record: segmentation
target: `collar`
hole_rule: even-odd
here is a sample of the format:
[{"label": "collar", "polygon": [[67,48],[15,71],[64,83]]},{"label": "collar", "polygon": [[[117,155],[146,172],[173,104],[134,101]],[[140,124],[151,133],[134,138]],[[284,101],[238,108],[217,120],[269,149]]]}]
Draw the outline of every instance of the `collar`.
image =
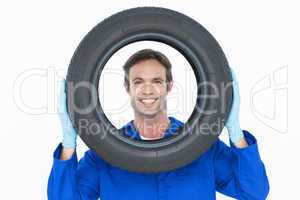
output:
[{"label": "collar", "polygon": [[[177,129],[181,127],[184,123],[174,117],[169,116],[170,124],[169,128],[165,131],[163,139],[171,136],[175,133],[176,133]],[[130,122],[129,122],[124,126],[122,128],[127,137],[138,140],[142,140],[138,132],[135,128],[133,121],[132,119]]]}]

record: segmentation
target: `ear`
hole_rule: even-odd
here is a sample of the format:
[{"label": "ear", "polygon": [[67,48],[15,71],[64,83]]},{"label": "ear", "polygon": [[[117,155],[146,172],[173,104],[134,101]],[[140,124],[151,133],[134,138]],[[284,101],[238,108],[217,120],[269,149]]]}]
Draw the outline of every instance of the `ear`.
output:
[{"label": "ear", "polygon": [[171,82],[167,83],[167,92],[170,92],[173,86],[173,81],[169,81]]},{"label": "ear", "polygon": [[123,83],[123,84],[127,93],[129,93],[129,84],[126,84],[125,80]]}]

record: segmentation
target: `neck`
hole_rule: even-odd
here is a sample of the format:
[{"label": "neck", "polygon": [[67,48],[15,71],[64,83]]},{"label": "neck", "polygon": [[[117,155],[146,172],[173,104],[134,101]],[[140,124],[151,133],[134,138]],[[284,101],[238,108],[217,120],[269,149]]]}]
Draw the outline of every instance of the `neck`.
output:
[{"label": "neck", "polygon": [[149,139],[159,139],[163,137],[164,135],[164,133],[168,128],[170,124],[170,121],[166,113],[160,113],[152,117],[136,115],[135,114],[134,125],[140,135]]}]

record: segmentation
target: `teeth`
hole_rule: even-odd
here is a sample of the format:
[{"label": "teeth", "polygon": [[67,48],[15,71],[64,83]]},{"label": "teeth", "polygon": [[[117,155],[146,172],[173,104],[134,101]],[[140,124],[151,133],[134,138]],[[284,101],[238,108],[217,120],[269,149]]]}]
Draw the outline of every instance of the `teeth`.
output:
[{"label": "teeth", "polygon": [[155,99],[145,99],[141,100],[141,101],[146,104],[150,104],[154,103]]}]

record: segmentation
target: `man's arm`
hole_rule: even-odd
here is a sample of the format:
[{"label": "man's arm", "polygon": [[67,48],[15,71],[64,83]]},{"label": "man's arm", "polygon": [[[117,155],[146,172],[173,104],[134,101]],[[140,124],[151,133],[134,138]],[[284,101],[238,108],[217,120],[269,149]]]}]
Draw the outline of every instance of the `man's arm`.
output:
[{"label": "man's arm", "polygon": [[63,147],[62,150],[60,157],[60,160],[69,160],[72,156],[74,154],[75,150],[74,148],[67,148]]},{"label": "man's arm", "polygon": [[58,94],[58,113],[62,128],[63,138],[62,142],[57,148],[54,153],[54,159],[51,171],[48,182],[48,199],[52,200],[61,200],[70,199],[74,200],[97,199],[99,196],[99,186],[97,172],[95,165],[91,159],[89,155],[85,155],[83,159],[78,164],[76,152],[76,142],[77,134],[74,128],[68,115],[67,109],[66,94],[66,81],[62,80],[60,83],[61,88]]},{"label": "man's arm", "polygon": [[[100,192],[99,194],[100,189],[99,178],[99,172],[94,162],[89,153],[85,153],[84,157],[83,157],[78,164],[76,152],[74,149],[70,158],[65,160],[61,160],[60,157],[62,157],[62,143],[57,148],[54,153],[54,159],[50,175],[48,181],[48,188],[47,192],[49,200],[64,200],[68,199],[77,200],[95,200],[99,198]],[[71,151],[66,153],[69,154]]]},{"label": "man's arm", "polygon": [[245,138],[244,137],[242,138],[233,144],[238,148],[243,148],[248,147],[248,144]]},{"label": "man's arm", "polygon": [[[228,147],[226,144],[219,140],[214,147],[214,166],[216,189],[219,192],[237,199],[250,200],[261,200],[266,199],[269,191],[269,184],[268,179],[266,173],[265,167],[260,157],[259,153],[256,138],[247,131],[243,129],[244,138],[245,142],[247,142],[247,146],[243,148],[237,148],[235,144],[231,140],[230,143],[231,147]],[[243,143],[244,141],[239,141]]]}]

